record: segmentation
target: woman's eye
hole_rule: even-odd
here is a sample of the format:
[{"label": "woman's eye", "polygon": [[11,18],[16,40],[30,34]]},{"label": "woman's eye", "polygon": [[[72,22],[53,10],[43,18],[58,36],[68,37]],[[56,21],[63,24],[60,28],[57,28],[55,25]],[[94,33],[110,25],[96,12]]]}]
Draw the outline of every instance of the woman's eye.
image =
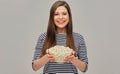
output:
[{"label": "woman's eye", "polygon": [[53,14],[56,15],[60,15],[57,13]]},{"label": "woman's eye", "polygon": [[63,15],[67,15],[67,13],[63,13]]}]

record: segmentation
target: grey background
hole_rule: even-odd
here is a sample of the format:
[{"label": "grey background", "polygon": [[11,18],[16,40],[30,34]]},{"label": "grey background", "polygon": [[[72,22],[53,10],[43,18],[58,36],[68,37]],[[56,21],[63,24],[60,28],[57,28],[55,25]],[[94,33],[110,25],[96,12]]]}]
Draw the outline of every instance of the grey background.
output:
[{"label": "grey background", "polygon": [[[33,71],[31,67],[31,62],[33,55],[35,46],[38,38],[40,34],[46,31],[47,24],[48,22],[49,12],[51,5],[57,0],[0,0],[0,74],[42,74],[42,69],[36,72]],[[120,74],[119,68],[120,64],[120,35],[119,31],[120,25],[120,4],[119,6],[120,1],[118,0],[66,0],[69,4],[71,8],[73,18],[74,30],[75,32],[79,32],[80,33],[84,36],[86,43],[88,52],[89,64],[89,68],[87,72],[84,74]],[[82,74],[81,72],[78,73]]]}]

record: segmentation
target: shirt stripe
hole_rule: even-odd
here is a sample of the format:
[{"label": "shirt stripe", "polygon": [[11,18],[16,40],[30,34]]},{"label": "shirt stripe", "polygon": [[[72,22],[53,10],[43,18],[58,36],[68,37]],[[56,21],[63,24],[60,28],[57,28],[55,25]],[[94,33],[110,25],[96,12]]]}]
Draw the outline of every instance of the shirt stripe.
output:
[{"label": "shirt stripe", "polygon": [[[78,73],[77,68],[71,63],[60,63],[52,62],[48,62],[44,67],[43,73],[53,73],[51,74],[58,73]],[[76,49],[77,56],[78,58],[79,59],[85,62],[86,64],[86,69],[85,72],[87,70],[88,62],[87,53],[85,43],[83,36],[78,33],[75,33],[73,32],[74,41]],[[44,33],[40,35],[37,43],[35,49],[33,60],[32,59],[32,64],[34,64],[34,60],[36,60],[40,58],[40,53],[46,36],[46,33]],[[65,46],[66,36],[65,34],[56,34],[56,38],[57,44],[55,45],[60,45]]]}]

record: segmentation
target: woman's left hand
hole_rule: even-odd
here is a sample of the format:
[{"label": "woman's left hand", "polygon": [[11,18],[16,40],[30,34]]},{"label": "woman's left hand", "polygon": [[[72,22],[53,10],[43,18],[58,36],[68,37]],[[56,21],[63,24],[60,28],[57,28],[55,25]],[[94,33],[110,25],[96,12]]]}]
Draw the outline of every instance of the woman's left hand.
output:
[{"label": "woman's left hand", "polygon": [[67,56],[64,60],[64,62],[68,63],[75,59],[75,51],[72,51],[71,55]]}]

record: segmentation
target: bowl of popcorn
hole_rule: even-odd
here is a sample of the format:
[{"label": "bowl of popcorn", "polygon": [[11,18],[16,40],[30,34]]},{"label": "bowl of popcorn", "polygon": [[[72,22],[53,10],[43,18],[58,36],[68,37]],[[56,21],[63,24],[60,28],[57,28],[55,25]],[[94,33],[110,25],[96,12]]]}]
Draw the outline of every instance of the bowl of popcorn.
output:
[{"label": "bowl of popcorn", "polygon": [[55,62],[59,62],[60,63],[64,62],[65,57],[69,56],[70,54],[71,56],[72,50],[72,49],[68,47],[60,46],[55,46],[50,48],[49,47],[48,52],[54,56],[55,58]]}]

